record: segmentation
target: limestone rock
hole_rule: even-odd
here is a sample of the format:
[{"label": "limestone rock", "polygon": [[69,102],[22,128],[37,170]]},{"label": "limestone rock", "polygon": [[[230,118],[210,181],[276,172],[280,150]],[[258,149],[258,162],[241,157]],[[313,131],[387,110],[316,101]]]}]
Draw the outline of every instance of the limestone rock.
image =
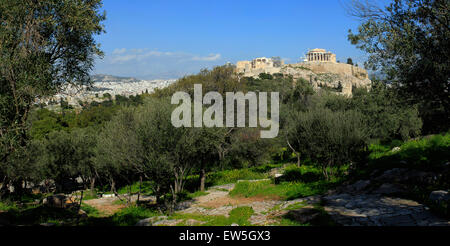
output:
[{"label": "limestone rock", "polygon": [[443,201],[449,201],[450,199],[450,195],[448,191],[440,190],[436,191],[434,191],[430,193],[429,199],[434,202],[437,203],[441,203]]},{"label": "limestone rock", "polygon": [[397,152],[401,150],[401,148],[399,147],[395,147],[390,151],[393,152]]},{"label": "limestone rock", "polygon": [[403,192],[404,190],[401,186],[393,184],[387,183],[383,184],[376,190],[372,192],[375,194],[391,194]]},{"label": "limestone rock", "polygon": [[156,221],[165,220],[169,217],[166,216],[155,216],[157,217],[152,217],[141,220],[137,222],[135,226],[152,226]]},{"label": "limestone rock", "polygon": [[371,184],[370,180],[360,180],[355,183],[351,185],[346,186],[345,189],[346,191],[351,192],[359,192],[364,190]]},{"label": "limestone rock", "polygon": [[207,222],[200,221],[193,219],[189,219],[185,221],[185,224],[188,226],[194,226],[204,224]]},{"label": "limestone rock", "polygon": [[88,217],[88,215],[85,211],[80,209],[78,212],[78,215],[81,216],[79,217],[83,219]]},{"label": "limestone rock", "polygon": [[75,204],[74,201],[65,195],[63,194],[57,194],[45,198],[41,201],[44,206],[56,208],[64,208],[69,207]]},{"label": "limestone rock", "polygon": [[320,214],[320,213],[317,209],[309,207],[305,207],[297,210],[292,210],[287,213],[286,216],[287,217],[300,223],[304,224],[310,222],[311,222],[317,218]]},{"label": "limestone rock", "polygon": [[155,226],[175,226],[183,221],[182,219],[177,219],[179,220],[161,220],[156,222],[151,225]]}]

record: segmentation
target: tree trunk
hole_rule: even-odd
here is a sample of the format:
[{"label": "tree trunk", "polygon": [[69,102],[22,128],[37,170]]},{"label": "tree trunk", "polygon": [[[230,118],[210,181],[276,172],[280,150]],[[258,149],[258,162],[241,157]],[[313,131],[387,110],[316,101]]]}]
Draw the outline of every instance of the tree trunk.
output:
[{"label": "tree trunk", "polygon": [[139,190],[137,199],[136,203],[138,206],[140,199],[141,192],[142,186],[142,176],[140,176],[139,185]]},{"label": "tree trunk", "polygon": [[23,180],[21,179],[19,179],[13,182],[14,192],[17,196],[18,197],[22,197],[24,193],[23,184]]},{"label": "tree trunk", "polygon": [[92,196],[95,196],[95,184],[96,178],[95,176],[91,178],[90,187],[90,192]]},{"label": "tree trunk", "polygon": [[290,149],[293,151],[297,158],[297,167],[300,167],[301,163],[301,156],[300,152],[297,152],[290,143],[289,140],[286,139],[286,141]]},{"label": "tree trunk", "polygon": [[81,208],[83,199],[84,192],[82,189],[81,194],[80,201],[78,210],[82,209]]},{"label": "tree trunk", "polygon": [[301,165],[301,157],[299,153],[295,153],[297,157],[297,167],[300,167]]},{"label": "tree trunk", "polygon": [[111,181],[111,192],[115,192],[115,182],[112,178]]},{"label": "tree trunk", "polygon": [[200,191],[203,192],[205,191],[205,184],[206,176],[206,172],[204,168],[202,168],[200,172]]},{"label": "tree trunk", "polygon": [[0,189],[0,199],[2,199],[2,197],[8,193],[8,185],[9,181],[7,176],[5,175],[1,184]]}]

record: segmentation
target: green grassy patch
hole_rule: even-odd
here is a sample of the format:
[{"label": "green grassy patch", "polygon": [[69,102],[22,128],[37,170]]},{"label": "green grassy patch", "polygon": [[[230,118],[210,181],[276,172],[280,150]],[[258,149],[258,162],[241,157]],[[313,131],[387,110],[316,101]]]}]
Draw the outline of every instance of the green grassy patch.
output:
[{"label": "green grassy patch", "polygon": [[[240,180],[245,180],[264,179],[268,177],[268,175],[264,173],[254,170],[250,168],[246,168],[244,169],[239,169],[220,171],[208,173],[206,177],[206,187],[209,187],[219,185],[234,183]],[[187,177],[185,187],[187,191],[193,193],[197,191],[199,187],[199,175],[191,175]]]},{"label": "green grassy patch", "polygon": [[[125,186],[120,188],[117,190],[118,194],[129,194],[131,191],[131,194],[137,194],[139,191],[140,182],[136,182],[129,186]],[[143,181],[142,184],[141,190],[141,194],[151,195],[152,193],[152,186],[151,182],[147,181]]]},{"label": "green grassy patch", "polygon": [[208,192],[202,191],[195,191],[197,192],[190,193],[189,192],[188,197],[192,199],[198,197],[204,196],[209,194]]},{"label": "green grassy patch", "polygon": [[192,219],[199,221],[204,222],[201,226],[229,226],[232,224],[237,224],[241,226],[252,226],[248,220],[253,214],[254,212],[252,208],[247,206],[243,206],[234,209],[229,212],[229,217],[223,216],[210,216],[195,214],[175,214],[169,217],[169,219],[182,219],[185,221],[178,224],[180,226],[185,226],[187,220]]},{"label": "green grassy patch", "polygon": [[82,210],[86,212],[89,217],[101,217],[102,215],[102,214],[99,210],[94,207],[87,204],[83,203],[81,207]]},{"label": "green grassy patch", "polygon": [[88,219],[81,222],[81,225],[90,226],[133,226],[139,221],[147,218],[156,216],[160,216],[161,214],[154,210],[141,206],[130,206],[123,209],[111,216],[107,217],[96,216],[94,211],[94,215],[92,216],[88,213],[90,215]]},{"label": "green grassy patch", "polygon": [[207,177],[211,179],[212,185],[219,185],[233,183],[237,182],[239,180],[248,180],[263,179],[268,177],[267,174],[262,173],[253,171],[250,169],[237,169],[233,170],[229,170],[212,173]]},{"label": "green grassy patch", "polygon": [[[307,223],[301,223],[290,216],[289,217],[289,213],[282,217],[280,223],[277,225],[282,226],[337,226],[337,225],[331,218],[328,214],[320,204],[316,204],[315,203],[314,208],[318,214],[316,218]],[[292,208],[288,210],[294,210],[302,208],[300,207],[296,208],[292,207]]]},{"label": "green grassy patch", "polygon": [[399,146],[400,150],[396,151],[392,151],[393,144],[387,145],[373,144],[369,146],[369,163],[372,168],[392,168],[401,166],[400,162],[405,160],[410,168],[426,169],[430,169],[441,166],[450,160],[450,133],[443,135],[436,135],[429,137],[405,142]]},{"label": "green grassy patch", "polygon": [[339,179],[333,179],[329,181],[323,180],[308,183],[294,182],[285,182],[278,184],[274,185],[272,181],[249,182],[241,182],[237,183],[234,189],[230,192],[230,196],[235,196],[252,197],[256,196],[271,197],[278,197],[285,200],[290,200],[298,198],[303,197],[314,195],[321,194],[340,183],[342,181]]}]

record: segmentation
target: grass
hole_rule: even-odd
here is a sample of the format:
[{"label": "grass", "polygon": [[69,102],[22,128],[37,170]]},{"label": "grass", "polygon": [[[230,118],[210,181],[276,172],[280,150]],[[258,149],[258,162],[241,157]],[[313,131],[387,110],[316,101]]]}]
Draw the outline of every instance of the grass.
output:
[{"label": "grass", "polygon": [[0,211],[7,211],[11,210],[18,209],[17,204],[13,202],[9,201],[0,201]]},{"label": "grass", "polygon": [[189,193],[187,196],[191,199],[193,199],[197,197],[204,196],[210,194],[207,192],[201,191],[197,191],[193,193]]},{"label": "grass", "polygon": [[103,216],[101,212],[97,209],[96,208],[84,203],[83,203],[81,207],[82,210],[86,212],[89,217],[99,217]]},{"label": "grass", "polygon": [[[244,169],[239,169],[220,171],[208,173],[206,177],[206,187],[210,187],[212,186],[228,184],[237,182],[239,180],[247,180],[260,179],[264,179],[268,177],[268,175],[251,168],[246,168]],[[197,191],[199,187],[199,175],[191,175],[187,177],[185,187],[187,191],[193,193]]]},{"label": "grass", "polygon": [[4,215],[11,224],[18,225],[38,225],[44,223],[50,223],[58,225],[66,224],[71,223],[75,223],[78,218],[78,210],[76,209],[49,208],[40,205],[33,205],[20,208],[16,207],[11,207]]},{"label": "grass", "polygon": [[180,226],[184,226],[187,224],[184,222],[190,219],[193,219],[198,221],[203,222],[202,226],[229,226],[233,224],[237,224],[241,226],[251,226],[251,224],[248,220],[253,214],[254,212],[252,208],[247,206],[241,206],[243,207],[238,207],[230,211],[230,212],[228,217],[220,215],[221,216],[208,216],[197,214],[175,214],[169,217],[169,219],[181,219],[185,220],[177,225]]},{"label": "grass", "polygon": [[[119,194],[129,194],[131,188],[131,194],[137,194],[139,191],[140,182],[136,182],[129,186],[125,186],[118,189],[117,192]],[[150,195],[152,192],[152,186],[151,182],[147,181],[143,181],[142,184],[141,190],[141,194],[143,194]]]},{"label": "grass", "polygon": [[268,175],[264,173],[258,172],[251,170],[253,169],[240,169],[221,171],[214,173],[210,173],[209,177],[212,183],[212,185],[219,185],[233,183],[237,182],[239,180],[248,180],[263,179],[268,177]]},{"label": "grass", "polygon": [[[84,190],[83,193],[83,201],[88,200],[96,199],[100,197],[97,195],[98,191],[96,189],[93,193],[88,189],[89,190]],[[78,192],[74,193],[75,195],[80,196],[81,194],[81,192]]]},{"label": "grass", "polygon": [[[369,165],[364,168],[360,168],[353,179],[365,179],[374,178],[369,175],[375,170],[383,171],[395,168],[407,168],[439,174],[437,179],[427,183],[401,183],[408,186],[405,193],[397,194],[404,198],[414,200],[429,206],[435,213],[450,219],[450,208],[446,203],[436,204],[432,203],[429,199],[430,193],[435,190],[446,190],[450,189],[450,182],[448,169],[444,165],[450,161],[450,133],[445,134],[440,134],[404,142],[398,141],[394,141],[390,144],[383,145],[381,144],[373,144],[369,146],[370,153],[368,157]],[[398,151],[392,151],[394,147],[399,147]]]},{"label": "grass", "polygon": [[139,221],[147,218],[161,215],[161,214],[151,209],[141,206],[131,206],[122,209],[118,212],[113,215],[108,217],[104,217],[94,208],[88,208],[87,212],[90,217],[86,220],[81,222],[81,225],[88,226],[133,226]]},{"label": "grass", "polygon": [[441,166],[450,160],[450,133],[443,135],[435,135],[431,137],[408,141],[400,145],[400,150],[396,151],[392,151],[392,145],[387,145],[373,144],[369,146],[369,164],[375,168],[391,168],[398,167],[401,161],[406,161],[409,167],[421,169],[432,169]]},{"label": "grass", "polygon": [[230,192],[230,196],[234,196],[253,197],[257,196],[264,197],[278,197],[284,200],[290,200],[302,197],[321,194],[325,192],[336,185],[340,183],[341,179],[333,179],[329,181],[323,180],[308,183],[296,182],[284,182],[276,185],[271,181],[249,182],[240,182],[236,184],[234,189]]}]

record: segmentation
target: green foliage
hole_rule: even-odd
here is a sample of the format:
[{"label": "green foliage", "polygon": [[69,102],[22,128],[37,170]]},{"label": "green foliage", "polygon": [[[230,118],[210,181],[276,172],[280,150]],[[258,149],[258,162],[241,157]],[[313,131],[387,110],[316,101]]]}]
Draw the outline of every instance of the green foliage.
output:
[{"label": "green foliage", "polygon": [[155,216],[156,216],[160,215],[154,211],[151,210],[140,206],[130,206],[132,207],[127,207],[114,214],[110,219],[110,223],[113,225],[118,226],[133,226],[140,220]]},{"label": "green foliage", "polygon": [[267,178],[267,175],[263,173],[257,172],[252,171],[252,169],[244,168],[246,169],[240,169],[228,170],[211,173],[207,176],[209,176],[208,178],[213,186],[214,185],[228,184],[237,182],[239,180],[249,180],[262,179]]},{"label": "green foliage", "polygon": [[[102,215],[100,211],[94,207],[91,206],[87,204],[83,203],[81,206],[81,210],[82,210],[90,217],[100,217]],[[85,200],[84,198],[83,200]]]},{"label": "green foliage", "polygon": [[[84,85],[90,84],[90,71],[93,67],[95,56],[102,55],[94,36],[102,33],[104,29],[102,23],[106,16],[98,12],[102,6],[100,0],[65,1],[45,0],[40,1],[12,0],[5,0],[0,2],[0,17],[1,21],[0,32],[0,79],[0,163],[10,162],[9,167],[16,164],[9,158],[16,159],[14,151],[23,149],[27,144],[28,118],[35,99],[55,95],[64,84]],[[0,171],[3,175],[5,171],[3,164]],[[23,179],[18,174],[14,178]],[[11,180],[16,183],[21,180]]]},{"label": "green foliage", "polygon": [[221,66],[215,67],[211,70],[205,69],[201,70],[201,72],[197,74],[184,77],[180,79],[175,83],[163,89],[156,89],[152,96],[160,98],[171,96],[176,92],[181,91],[187,92],[193,97],[194,84],[202,84],[203,92],[205,94],[211,91],[216,91],[224,95],[228,92],[244,91],[245,87],[245,84],[241,83],[238,78],[234,73],[234,68],[229,66]]},{"label": "green foliage", "polygon": [[[354,96],[348,103],[347,108],[360,111],[364,116],[365,121],[368,123],[371,138],[382,139],[389,141],[398,138],[406,140],[412,137],[417,137],[421,132],[422,122],[419,116],[417,105],[410,105],[400,98],[395,91],[389,89],[383,84],[375,81],[370,92],[362,91],[356,92]],[[332,103],[328,102],[328,107],[333,108]],[[345,104],[341,108],[345,108]]]},{"label": "green foliage", "polygon": [[38,161],[43,169],[43,179],[47,179],[49,178],[55,180],[57,192],[66,191],[78,188],[65,185],[70,179],[75,185],[75,179],[80,176],[86,184],[95,174],[95,168],[93,158],[95,154],[96,138],[91,129],[87,128],[88,129],[77,129],[69,133],[63,131],[50,133],[49,138],[42,141],[41,142],[44,147],[44,152],[39,155],[41,159]]},{"label": "green foliage", "polygon": [[347,60],[347,64],[352,65],[353,65],[353,62],[351,58],[348,58]]},{"label": "green foliage", "polygon": [[124,186],[117,189],[117,193],[120,194],[126,194],[130,192],[132,193],[130,194],[137,194],[140,190],[142,195],[143,194],[148,195],[152,194],[153,190],[153,183],[149,181],[143,181],[142,184],[141,188],[140,186],[140,182],[136,182],[128,186]]},{"label": "green foliage", "polygon": [[[425,132],[436,133],[450,129],[450,106],[449,85],[450,67],[448,63],[450,56],[450,30],[448,26],[448,10],[450,6],[450,1],[430,0],[419,1],[395,0],[383,9],[374,8],[370,3],[355,5],[352,10],[352,14],[360,18],[362,22],[355,34],[350,31],[348,38],[356,47],[370,54],[365,66],[373,70],[380,70],[387,76],[386,80],[405,98],[412,104],[421,103],[421,115],[425,123]],[[437,50],[440,55],[436,55]]]},{"label": "green foliage", "polygon": [[[200,226],[229,226],[233,224],[237,224],[241,226],[251,226],[251,223],[247,220],[254,214],[253,208],[245,206],[241,206],[231,210],[228,217],[222,216],[208,216],[196,214],[175,214],[169,217],[169,219],[178,219],[187,220],[192,219],[203,222]],[[181,222],[178,226],[185,226],[185,222]]]},{"label": "green foliage", "polygon": [[270,74],[264,73],[260,73],[259,75],[259,79],[264,80],[272,80],[273,78],[274,77]]},{"label": "green foliage", "polygon": [[450,148],[450,134],[448,133],[444,135],[436,135],[429,138],[425,138],[417,140],[411,140],[404,143],[400,146],[400,150],[396,151],[392,151],[390,146],[385,146],[374,144],[369,146],[370,155],[369,156],[369,161],[371,165],[381,167],[383,166],[392,168],[399,166],[401,161],[406,161],[409,167],[428,168],[432,168],[437,166],[441,166],[450,160],[450,152],[448,151]]},{"label": "green foliage", "polygon": [[298,198],[303,197],[314,195],[322,194],[329,189],[338,185],[342,180],[337,178],[333,178],[329,180],[322,180],[314,182],[307,183],[297,182],[284,182],[280,184],[274,184],[270,181],[248,182],[244,181],[236,184],[234,189],[230,192],[230,196],[257,197],[263,197],[280,198],[286,200],[290,200]]},{"label": "green foliage", "polygon": [[248,221],[249,218],[253,215],[254,211],[251,207],[246,206],[242,206],[240,207],[235,208],[229,212],[230,220],[231,220],[235,223],[241,226],[247,226],[251,225]]},{"label": "green foliage", "polygon": [[328,178],[328,167],[337,166],[341,166],[352,161],[357,161],[360,156],[363,152],[368,140],[367,130],[362,116],[359,112],[355,111],[334,112],[325,108],[317,108],[302,112],[292,112],[289,122],[289,127],[287,130],[287,138],[291,146],[297,153],[305,155],[322,167],[324,175]]},{"label": "green foliage", "polygon": [[277,182],[296,182],[296,181],[305,183],[317,181],[323,178],[323,175],[320,169],[310,166],[303,165],[299,167],[298,168],[295,164],[290,166],[286,167],[282,176],[278,179],[277,178]]}]

